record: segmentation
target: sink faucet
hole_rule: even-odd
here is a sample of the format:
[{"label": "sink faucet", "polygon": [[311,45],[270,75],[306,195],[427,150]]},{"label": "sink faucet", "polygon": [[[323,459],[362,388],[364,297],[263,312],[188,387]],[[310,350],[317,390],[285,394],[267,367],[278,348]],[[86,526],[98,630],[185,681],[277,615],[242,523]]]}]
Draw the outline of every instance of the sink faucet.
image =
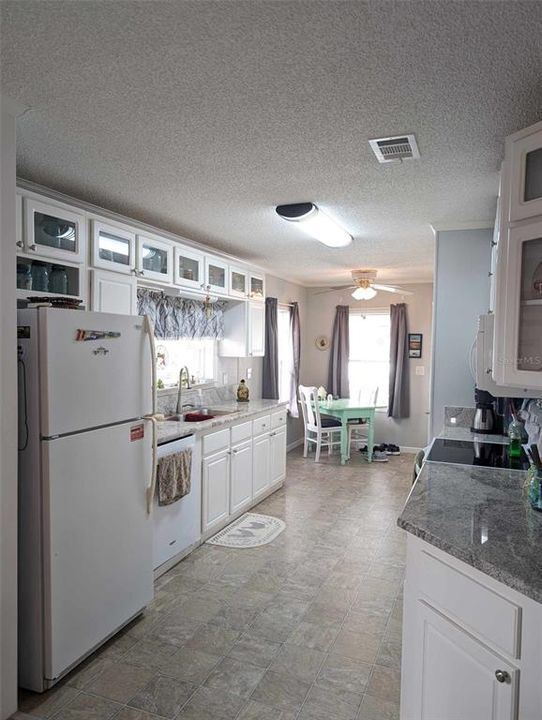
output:
[{"label": "sink faucet", "polygon": [[176,410],[176,414],[178,415],[182,414],[183,409],[182,400],[182,394],[183,382],[186,382],[186,390],[191,388],[189,371],[187,366],[184,366],[180,371],[179,376],[178,389]]}]

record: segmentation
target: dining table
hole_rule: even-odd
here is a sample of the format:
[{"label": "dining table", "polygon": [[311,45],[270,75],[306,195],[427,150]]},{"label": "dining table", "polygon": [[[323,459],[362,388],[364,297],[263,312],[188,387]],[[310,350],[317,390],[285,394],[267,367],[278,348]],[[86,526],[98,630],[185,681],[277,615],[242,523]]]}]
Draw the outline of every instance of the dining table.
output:
[{"label": "dining table", "polygon": [[320,414],[333,417],[339,419],[341,423],[341,464],[344,465],[349,458],[348,445],[348,435],[349,431],[348,424],[349,420],[360,419],[365,420],[366,424],[359,427],[366,427],[367,431],[367,459],[370,464],[372,461],[374,438],[374,426],[376,405],[363,405],[357,400],[346,398],[341,399],[325,400],[318,402]]}]

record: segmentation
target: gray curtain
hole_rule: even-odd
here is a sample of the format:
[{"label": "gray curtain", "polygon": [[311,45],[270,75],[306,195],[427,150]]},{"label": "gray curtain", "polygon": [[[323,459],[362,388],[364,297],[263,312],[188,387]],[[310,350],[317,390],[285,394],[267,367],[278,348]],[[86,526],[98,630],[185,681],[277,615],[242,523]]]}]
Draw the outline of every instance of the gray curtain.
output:
[{"label": "gray curtain", "polygon": [[155,337],[160,339],[201,338],[209,338],[222,339],[224,334],[224,315],[225,302],[221,301],[216,302],[206,307],[203,301],[187,299],[175,296],[169,296],[159,291],[155,291],[144,288],[137,288],[137,299],[138,313],[142,315],[147,314],[153,322],[155,331]]},{"label": "gray curtain", "polygon": [[299,414],[297,398],[297,391],[299,383],[300,352],[301,346],[299,311],[298,302],[293,302],[290,309],[290,331],[292,347],[292,369],[288,408],[291,415],[297,418]]},{"label": "gray curtain", "polygon": [[348,362],[349,360],[349,306],[337,305],[332,336],[327,388],[328,392],[343,398],[349,398]]},{"label": "gray curtain", "polygon": [[275,399],[279,399],[279,378],[278,355],[278,299],[269,297],[265,301],[265,354],[263,359],[262,398]]},{"label": "gray curtain", "polygon": [[390,305],[390,323],[391,327],[390,346],[390,369],[389,386],[388,417],[399,418],[409,417],[409,377],[408,354],[408,331],[407,304]]}]

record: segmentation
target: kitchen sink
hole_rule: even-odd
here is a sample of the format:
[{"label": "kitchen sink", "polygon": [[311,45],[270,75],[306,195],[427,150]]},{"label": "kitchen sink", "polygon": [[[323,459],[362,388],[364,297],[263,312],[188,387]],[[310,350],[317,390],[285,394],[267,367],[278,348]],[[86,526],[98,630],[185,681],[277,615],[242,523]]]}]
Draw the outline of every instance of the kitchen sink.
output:
[{"label": "kitchen sink", "polygon": [[211,419],[217,416],[223,416],[238,413],[240,409],[214,409],[204,407],[206,408],[192,408],[186,411],[182,414],[173,414],[165,417],[164,421],[176,421],[178,422],[185,421],[187,415],[193,415],[206,416],[196,420],[190,420],[190,422],[202,422],[208,419]]}]

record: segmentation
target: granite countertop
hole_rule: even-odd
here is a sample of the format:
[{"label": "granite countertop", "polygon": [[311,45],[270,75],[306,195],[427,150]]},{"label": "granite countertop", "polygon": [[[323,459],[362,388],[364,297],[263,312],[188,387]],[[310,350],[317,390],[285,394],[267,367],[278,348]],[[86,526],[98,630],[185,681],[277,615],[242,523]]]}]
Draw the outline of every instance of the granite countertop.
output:
[{"label": "granite countertop", "polygon": [[426,462],[412,489],[405,506],[397,522],[399,526],[438,548],[536,601],[542,604],[542,514],[531,509],[523,488],[526,477],[525,471],[477,467],[446,463]]},{"label": "granite countertop", "polygon": [[438,437],[443,439],[465,441],[476,441],[493,444],[509,445],[509,439],[507,436],[486,434],[478,434],[471,432],[470,428],[457,426],[455,427],[449,426],[445,426]]},{"label": "granite countertop", "polygon": [[211,419],[199,422],[169,421],[162,421],[158,423],[157,432],[157,439],[159,444],[191,434],[200,434],[242,419],[285,406],[286,402],[270,399],[255,399],[245,403],[239,403],[232,401],[212,404],[210,410],[231,411],[227,414],[217,415]]}]

